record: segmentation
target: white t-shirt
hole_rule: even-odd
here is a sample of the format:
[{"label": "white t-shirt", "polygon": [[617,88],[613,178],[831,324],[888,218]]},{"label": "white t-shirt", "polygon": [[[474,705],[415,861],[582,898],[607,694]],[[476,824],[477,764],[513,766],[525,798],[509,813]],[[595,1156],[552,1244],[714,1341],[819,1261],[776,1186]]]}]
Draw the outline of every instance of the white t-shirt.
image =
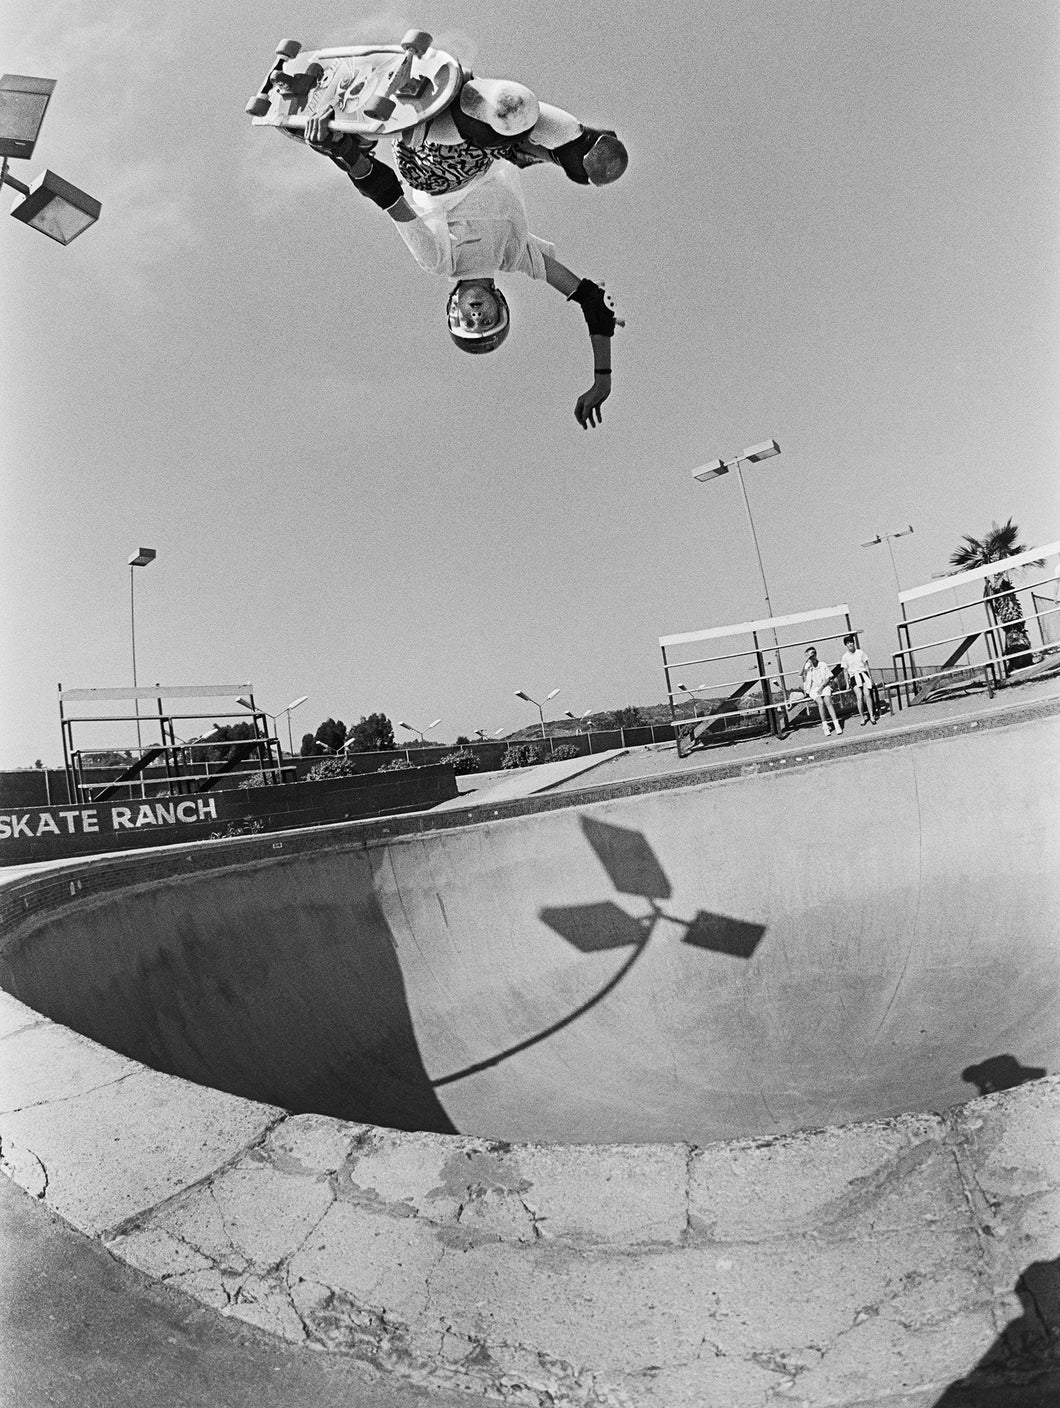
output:
[{"label": "white t-shirt", "polygon": [[546,278],[544,256],[554,254],[554,246],[529,233],[526,209],[515,171],[498,161],[461,189],[436,196],[412,188],[404,188],[405,200],[416,213],[415,220],[394,222],[400,234],[421,267],[428,272],[455,279],[489,277],[498,272],[521,272],[536,280]]},{"label": "white t-shirt", "polygon": [[846,651],[842,657],[841,662],[842,667],[849,679],[866,678],[871,679],[868,658],[866,652],[859,647],[853,651]]},{"label": "white t-shirt", "polygon": [[822,661],[818,661],[815,665],[811,666],[808,662],[803,668],[802,675],[806,691],[811,699],[818,699],[823,692],[832,692],[832,667]]}]

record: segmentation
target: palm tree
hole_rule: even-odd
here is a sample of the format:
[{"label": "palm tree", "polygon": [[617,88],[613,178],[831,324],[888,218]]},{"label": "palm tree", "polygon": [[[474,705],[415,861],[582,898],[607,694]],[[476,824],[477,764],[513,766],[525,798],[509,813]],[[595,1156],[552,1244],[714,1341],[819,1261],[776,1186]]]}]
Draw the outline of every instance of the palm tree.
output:
[{"label": "palm tree", "polygon": [[[1003,660],[1006,674],[1033,663],[1030,642],[1021,608],[1009,574],[1005,571],[986,577],[983,593],[989,613],[1004,632]],[[1011,518],[1003,525],[993,524],[981,540],[965,534],[962,544],[950,555],[950,563],[956,573],[1005,561],[1030,549],[1019,541],[1019,530]],[[1023,566],[1042,566],[1044,560],[1038,559]]]}]

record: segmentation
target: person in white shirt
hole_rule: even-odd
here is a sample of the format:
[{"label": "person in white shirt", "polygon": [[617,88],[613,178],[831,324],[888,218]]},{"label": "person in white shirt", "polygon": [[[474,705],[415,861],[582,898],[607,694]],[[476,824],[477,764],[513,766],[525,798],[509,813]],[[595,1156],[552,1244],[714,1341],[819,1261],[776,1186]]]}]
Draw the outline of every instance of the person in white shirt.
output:
[{"label": "person in white shirt", "polygon": [[872,679],[867,654],[858,644],[855,636],[849,635],[843,639],[846,650],[840,661],[848,682],[855,695],[862,727],[869,723],[875,725],[877,721]]},{"label": "person in white shirt", "polygon": [[808,696],[817,703],[822,729],[826,736],[830,735],[831,730],[826,719],[826,709],[831,718],[836,735],[842,732],[841,726],[832,701],[832,667],[819,660],[815,647],[811,646],[806,650],[806,659],[801,672],[804,688]]},{"label": "person in white shirt", "polygon": [[529,90],[499,81],[467,81],[457,102],[431,122],[398,137],[395,148],[402,180],[355,137],[330,131],[331,108],[308,121],[304,140],[344,170],[358,191],[387,212],[421,269],[456,281],[445,306],[448,335],[461,350],[479,354],[495,351],[508,336],[512,320],[506,299],[494,280],[498,272],[517,272],[545,282],[582,308],[593,353],[593,385],[576,400],[575,417],[584,429],[601,424],[603,403],[611,392],[611,342],[616,326],[624,326],[604,297],[603,287],[572,272],[556,259],[553,245],[531,234],[516,167],[551,161],[580,184],[606,185],[625,170],[625,150],[614,134],[588,128],[563,111],[539,103]]}]

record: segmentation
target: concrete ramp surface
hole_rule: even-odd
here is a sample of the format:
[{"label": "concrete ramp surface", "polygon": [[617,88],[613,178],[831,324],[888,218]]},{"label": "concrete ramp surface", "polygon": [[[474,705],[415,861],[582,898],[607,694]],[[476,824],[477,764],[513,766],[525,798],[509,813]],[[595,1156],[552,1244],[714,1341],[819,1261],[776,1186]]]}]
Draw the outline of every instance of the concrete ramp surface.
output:
[{"label": "concrete ramp surface", "polygon": [[820,761],[785,772],[582,801],[469,825],[438,821],[436,830],[389,836],[372,824],[316,835],[294,856],[264,840],[215,844],[191,874],[181,852],[107,863],[105,884],[11,930],[0,965],[2,987],[40,1012],[156,1069],[274,1105],[403,1129],[555,1143],[711,1141],[946,1107],[1058,1063],[1058,718],[1052,716]]}]

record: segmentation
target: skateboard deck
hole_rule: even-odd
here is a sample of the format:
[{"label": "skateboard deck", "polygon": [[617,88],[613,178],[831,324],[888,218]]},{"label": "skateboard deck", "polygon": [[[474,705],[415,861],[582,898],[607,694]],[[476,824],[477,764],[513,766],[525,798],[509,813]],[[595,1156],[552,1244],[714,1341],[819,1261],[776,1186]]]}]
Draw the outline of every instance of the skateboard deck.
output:
[{"label": "skateboard deck", "polygon": [[278,59],[258,94],[245,106],[255,125],[273,126],[292,133],[304,131],[307,121],[331,108],[335,111],[329,125],[333,131],[374,138],[406,131],[445,109],[458,93],[465,76],[457,59],[431,47],[431,35],[411,30],[398,45],[356,45],[302,52],[298,41],[284,40],[277,48]]}]

